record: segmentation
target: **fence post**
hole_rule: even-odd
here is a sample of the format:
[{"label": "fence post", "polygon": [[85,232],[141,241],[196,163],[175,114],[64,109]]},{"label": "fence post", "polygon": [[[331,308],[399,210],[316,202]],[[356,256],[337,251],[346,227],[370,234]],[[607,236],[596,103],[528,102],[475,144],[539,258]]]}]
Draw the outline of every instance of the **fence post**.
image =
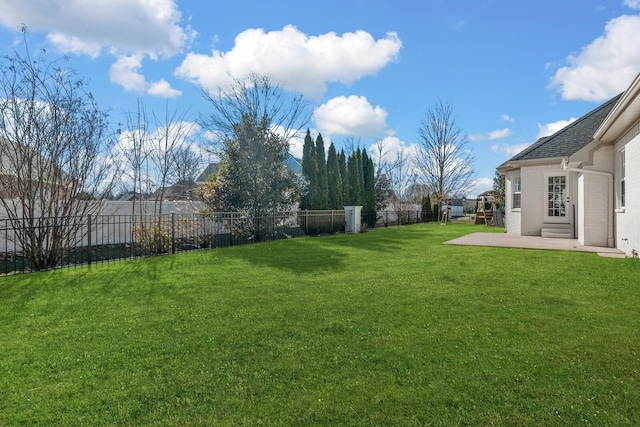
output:
[{"label": "fence post", "polygon": [[172,254],[175,254],[176,250],[175,233],[175,212],[171,212],[171,229],[172,249]]},{"label": "fence post", "polygon": [[88,228],[88,234],[87,255],[87,259],[88,265],[91,265],[92,261],[92,231],[91,233],[92,225],[92,214],[88,214],[87,226]]}]

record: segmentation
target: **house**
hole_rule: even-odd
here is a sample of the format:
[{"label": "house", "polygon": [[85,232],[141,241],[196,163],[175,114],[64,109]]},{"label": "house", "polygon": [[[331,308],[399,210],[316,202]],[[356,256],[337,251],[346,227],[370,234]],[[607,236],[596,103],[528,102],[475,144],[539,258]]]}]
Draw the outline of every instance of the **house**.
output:
[{"label": "house", "polygon": [[498,167],[498,171],[505,175],[506,221],[507,233],[558,238],[576,238],[580,244],[594,246],[615,247],[630,255],[640,250],[640,73],[626,91],[601,105],[552,135],[542,138]]},{"label": "house", "polygon": [[[196,184],[203,184],[207,182],[211,176],[219,172],[219,163],[210,163],[205,169],[199,176],[196,180]],[[291,171],[298,175],[302,175],[302,165],[301,167],[302,160],[297,158],[290,154],[288,154],[287,163],[287,168]]]},{"label": "house", "polygon": [[61,193],[77,184],[73,177],[65,172],[61,167],[31,146],[18,143],[0,137],[0,198],[4,199],[27,198],[39,199],[52,192]]}]

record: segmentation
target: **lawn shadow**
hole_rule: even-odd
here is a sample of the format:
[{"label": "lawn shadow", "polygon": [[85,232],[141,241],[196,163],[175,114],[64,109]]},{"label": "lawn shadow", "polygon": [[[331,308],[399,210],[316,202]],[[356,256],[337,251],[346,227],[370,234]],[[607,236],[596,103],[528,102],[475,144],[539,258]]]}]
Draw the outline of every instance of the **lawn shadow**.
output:
[{"label": "lawn shadow", "polygon": [[408,241],[424,239],[429,237],[429,233],[423,228],[412,226],[402,226],[404,227],[385,228],[387,227],[378,228],[357,234],[343,234],[324,239],[324,243],[331,245],[341,246],[350,248],[380,252],[392,252],[403,249],[406,247]]},{"label": "lawn shadow", "polygon": [[297,238],[278,241],[245,245],[231,248],[217,249],[210,252],[217,260],[232,259],[240,259],[248,262],[253,265],[270,267],[299,274],[316,274],[323,271],[333,271],[345,269],[345,253],[313,242],[314,238]]}]

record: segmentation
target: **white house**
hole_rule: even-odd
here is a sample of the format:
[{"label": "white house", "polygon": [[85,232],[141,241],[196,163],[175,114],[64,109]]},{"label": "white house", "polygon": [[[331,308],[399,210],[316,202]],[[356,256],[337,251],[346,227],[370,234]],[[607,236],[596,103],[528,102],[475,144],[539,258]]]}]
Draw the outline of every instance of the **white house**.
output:
[{"label": "white house", "polygon": [[640,73],[626,91],[603,104],[554,134],[540,139],[533,144],[498,167],[498,171],[505,175],[506,211],[506,228],[508,233],[546,237],[575,238],[583,245],[615,247],[630,255],[640,251]]}]

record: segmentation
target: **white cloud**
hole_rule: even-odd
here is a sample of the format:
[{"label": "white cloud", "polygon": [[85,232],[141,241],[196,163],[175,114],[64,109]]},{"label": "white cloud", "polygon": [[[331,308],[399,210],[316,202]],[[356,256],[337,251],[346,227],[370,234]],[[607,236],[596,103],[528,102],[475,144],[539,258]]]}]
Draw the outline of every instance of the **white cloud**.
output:
[{"label": "white cloud", "polygon": [[487,136],[489,140],[503,139],[508,137],[512,135],[512,131],[508,128],[503,128],[505,129],[500,129],[489,132]]},{"label": "white cloud", "polygon": [[314,112],[313,118],[321,132],[331,135],[375,136],[379,136],[388,133],[386,122],[387,112],[379,106],[373,107],[365,96],[350,96],[348,97],[340,96],[331,99],[326,103],[317,108]]},{"label": "white cloud", "polygon": [[[195,122],[182,121],[169,123],[169,139],[176,142],[175,149],[188,149],[199,159],[198,174],[205,168],[208,163],[219,160],[208,148],[194,141],[196,135],[202,131],[201,127]],[[133,184],[132,176],[133,170],[128,160],[133,150],[133,132],[126,130],[118,134],[118,139],[111,152],[112,159],[119,165],[123,172],[122,183],[128,188],[132,188]],[[160,127],[153,130],[146,131],[142,130],[136,132],[135,137],[142,142],[141,153],[146,154],[153,152],[157,155],[162,155],[164,149],[161,141],[165,136],[166,128]],[[143,156],[143,168],[145,175],[142,181],[149,181],[143,185],[152,186],[145,190],[151,190],[154,183],[158,183],[159,179],[157,167],[149,157]]]},{"label": "white cloud", "polygon": [[506,114],[503,114],[501,117],[503,121],[508,121],[506,122],[514,123],[515,121],[515,119]]},{"label": "white cloud", "polygon": [[183,51],[188,42],[197,34],[189,27],[180,27],[181,14],[174,0],[119,0],[101,1],[98,6],[94,0],[22,0],[0,2],[0,23],[10,29],[19,28],[23,23],[32,31],[39,31],[47,33],[47,40],[58,49],[66,53],[85,55],[95,58],[101,55],[105,50],[117,56],[117,61],[111,66],[110,75],[112,81],[123,86],[126,90],[147,91],[152,95],[166,97],[174,97],[180,95],[179,91],[173,90],[165,79],[149,84],[141,73],[141,63],[143,56],[156,60],[160,57],[168,57]]},{"label": "white cloud", "polygon": [[529,143],[525,144],[513,144],[501,143],[492,145],[491,150],[496,153],[504,155],[505,158],[510,158],[514,156],[522,151],[530,145]]},{"label": "white cloud", "polygon": [[562,129],[577,119],[572,117],[568,120],[562,120],[554,122],[543,124],[538,124],[538,128],[539,130],[536,136],[536,140],[542,137],[551,135]]},{"label": "white cloud", "polygon": [[289,90],[298,91],[309,96],[318,96],[325,92],[327,82],[337,82],[348,84],[365,76],[375,74],[390,62],[395,60],[402,45],[397,33],[389,32],[383,39],[375,40],[368,32],[360,31],[338,35],[332,32],[316,36],[308,36],[289,24],[281,30],[266,32],[262,29],[248,29],[236,36],[234,48],[227,52],[213,50],[210,55],[189,53],[175,72],[176,76],[193,82],[207,89],[213,89],[227,84],[235,78],[241,78],[256,70],[262,73],[271,74]]},{"label": "white cloud", "polygon": [[378,142],[370,146],[367,151],[376,164],[380,162],[388,164],[394,164],[401,155],[406,159],[414,158],[418,150],[418,146],[415,144],[411,144],[407,145],[404,141],[394,136],[387,136]]},{"label": "white cloud", "polygon": [[99,43],[93,43],[82,41],[78,37],[70,36],[60,33],[51,33],[46,37],[50,42],[64,52],[76,54],[83,54],[96,59],[101,54],[103,46]]},{"label": "white cloud", "polygon": [[640,0],[624,0],[623,3],[623,4],[632,9],[640,9]]},{"label": "white cloud", "polygon": [[112,82],[118,84],[128,91],[136,91],[141,92],[145,90],[147,85],[145,77],[138,72],[142,66],[141,62],[142,58],[141,55],[133,55],[131,56],[122,56],[110,67],[110,78]]},{"label": "white cloud", "polygon": [[83,53],[95,56],[99,48],[110,47],[122,52],[140,52],[155,58],[157,55],[170,56],[182,51],[187,43],[195,34],[189,27],[184,28],[180,26],[181,15],[174,0],[119,0],[101,1],[98,6],[94,0],[76,0],[72,2],[68,0],[21,0],[0,2],[0,23],[11,29],[18,28],[24,23],[30,30],[48,32],[48,39],[64,52]]},{"label": "white cloud", "polygon": [[503,129],[499,129],[489,132],[486,134],[473,134],[468,136],[469,140],[472,142],[476,141],[489,140],[503,139],[509,137],[514,133],[508,128]]},{"label": "white cloud", "polygon": [[182,93],[181,91],[173,89],[168,82],[163,79],[159,81],[155,82],[151,82],[148,86],[147,93],[154,96],[165,98],[173,98],[181,95]]},{"label": "white cloud", "polygon": [[[579,54],[569,56],[567,60],[569,65],[559,69],[551,80],[550,88],[555,88],[562,93],[562,98],[569,100],[602,101],[608,99],[624,90],[637,74],[640,67],[640,44],[635,42],[640,34],[640,15],[624,15],[609,21],[606,25],[604,34],[582,49]],[[627,0],[627,5],[634,7],[640,3],[638,0]]]},{"label": "white cloud", "polygon": [[[289,150],[290,154],[299,159],[302,159],[304,143],[304,141],[306,134],[306,129],[302,129],[291,136],[289,140]],[[282,126],[277,126],[272,128],[278,135],[283,136],[287,133]],[[331,143],[330,137],[323,135],[323,139],[326,153]],[[310,129],[310,132],[313,139],[315,141],[318,134],[318,130],[314,129]]]},{"label": "white cloud", "polygon": [[493,189],[493,178],[479,177],[474,180],[472,188],[466,196],[469,199],[475,199],[478,195],[482,193]]},{"label": "white cloud", "polygon": [[[564,120],[543,124],[538,124],[538,132],[535,138],[536,142],[540,138],[551,135],[565,127],[577,119],[572,117],[568,120]],[[531,145],[531,143],[518,144],[498,143],[491,146],[491,150],[496,153],[503,155],[506,158],[511,158]]]},{"label": "white cloud", "polygon": [[180,91],[172,89],[169,83],[162,79],[156,82],[147,82],[145,76],[138,71],[142,69],[142,55],[138,54],[128,56],[120,56],[110,69],[110,78],[112,82],[122,86],[126,91],[145,92],[153,96],[168,98],[172,98],[181,95]]}]

